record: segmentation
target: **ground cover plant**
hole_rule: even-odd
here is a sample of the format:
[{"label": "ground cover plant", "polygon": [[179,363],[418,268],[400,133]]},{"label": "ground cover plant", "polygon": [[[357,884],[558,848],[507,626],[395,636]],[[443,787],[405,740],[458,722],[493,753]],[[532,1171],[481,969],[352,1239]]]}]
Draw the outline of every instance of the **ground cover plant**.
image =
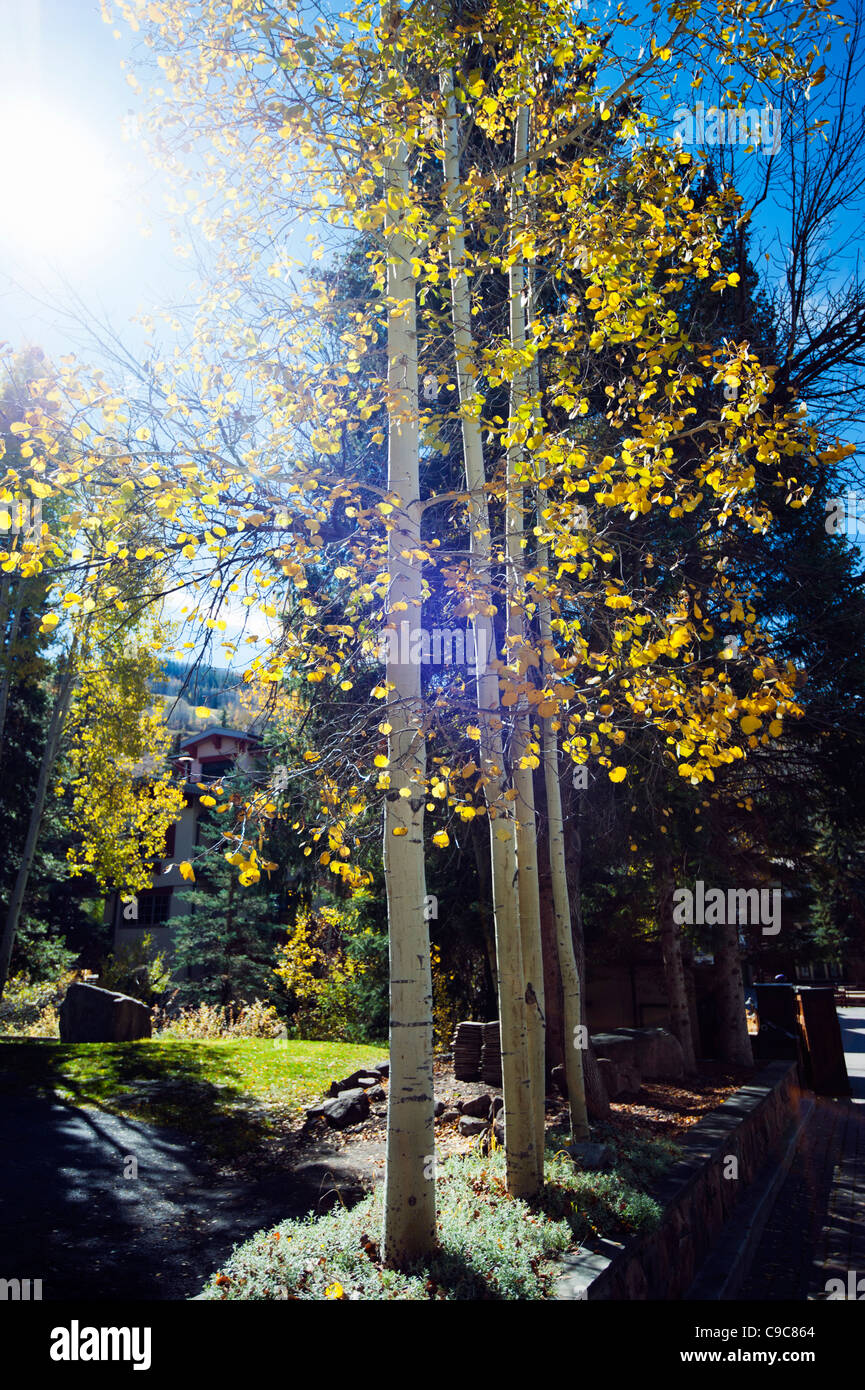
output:
[{"label": "ground cover plant", "polygon": [[435,1173],[440,1236],[434,1253],[401,1272],[384,1267],[376,1235],[381,1221],[381,1192],[377,1191],[350,1208],[339,1206],[324,1216],[285,1222],[271,1231],[261,1231],[237,1250],[209,1280],[200,1298],[207,1300],[264,1299],[541,1300],[550,1296],[557,1269],[554,1257],[593,1234],[622,1239],[656,1226],[662,1215],[661,1205],[642,1189],[674,1162],[678,1151],[670,1142],[625,1139],[608,1126],[594,1137],[615,1142],[614,1166],[607,1172],[582,1172],[562,1149],[548,1148],[544,1197],[534,1203],[511,1197],[506,1190],[504,1156],[501,1149],[451,1157]]}]

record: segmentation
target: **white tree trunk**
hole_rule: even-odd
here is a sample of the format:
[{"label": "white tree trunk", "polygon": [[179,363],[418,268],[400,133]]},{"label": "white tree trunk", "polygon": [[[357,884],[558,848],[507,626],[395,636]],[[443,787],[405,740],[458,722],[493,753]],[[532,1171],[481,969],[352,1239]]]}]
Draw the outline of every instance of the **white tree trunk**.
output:
[{"label": "white tree trunk", "polygon": [[[571,1134],[574,1141],[588,1140],[590,1134],[587,1109],[585,1064],[584,1060],[588,1053],[588,1027],[583,1008],[580,972],[574,948],[573,926],[567,880],[564,823],[559,775],[559,740],[551,718],[544,725],[543,750],[543,771],[548,823],[548,838],[557,957],[562,984],[562,1012],[565,1074],[568,1094]],[[542,656],[542,672],[545,686],[556,678],[550,664],[554,654],[550,601],[544,594],[538,598],[539,631]],[[538,570],[543,575],[549,564],[548,546],[541,544],[538,550]],[[531,375],[531,389],[537,394],[538,385],[535,367]],[[532,297],[529,289],[528,300],[530,318]],[[540,458],[539,466],[543,477],[544,461]]]},{"label": "white tree trunk", "polygon": [[[538,1156],[528,1061],[525,987],[519,919],[515,822],[510,802],[505,802],[506,778],[498,675],[486,664],[497,657],[494,628],[490,614],[478,613],[473,620],[477,661],[477,699],[481,763],[490,827],[505,1119],[505,1154],[508,1191],[514,1196],[533,1197],[542,1184],[542,1155]],[[490,583],[490,517],[484,488],[485,478],[481,431],[472,405],[474,352],[461,211],[459,207],[459,142],[452,73],[443,72],[440,83],[446,106],[443,132],[445,191],[450,219],[449,236],[451,295],[458,393],[462,419],[462,434],[475,573],[483,587]]]},{"label": "white tree trunk", "polygon": [[[529,762],[531,727],[528,701],[523,695],[515,708],[512,747],[513,782],[516,793],[517,861],[520,926],[527,1011],[527,1044],[536,1144],[542,1166],[545,1143],[545,1073],[546,1037],[542,947],[538,879],[537,833],[533,773]],[[507,468],[506,541],[507,550],[508,662],[518,659],[523,674],[529,658],[521,659],[527,643],[524,575],[524,491],[519,470],[523,460],[526,422],[521,413],[528,400],[528,373],[524,367],[513,376],[509,404]],[[518,253],[509,268],[509,323],[511,348],[522,354],[526,347],[525,268],[523,255]],[[510,218],[512,239],[522,228],[521,216],[529,119],[525,104],[517,112],[514,152],[515,171],[511,181]]]},{"label": "white tree trunk", "polygon": [[[418,380],[416,321],[416,288],[410,264],[411,248],[398,217],[388,229],[388,489],[402,500],[391,517],[388,551],[390,582],[387,626],[393,632],[386,665],[390,788],[385,802],[383,855],[388,911],[390,975],[390,1055],[383,1245],[384,1263],[399,1268],[431,1251],[435,1242],[435,1221],[432,990],[428,924],[424,917],[425,881],[423,829],[425,799],[426,755],[422,715],[420,666],[408,659],[415,646],[398,640],[402,623],[407,624],[409,638],[421,626],[422,574],[419,561],[403,555],[420,547]],[[405,146],[398,146],[388,166],[387,189],[407,194],[408,181]],[[399,787],[410,787],[410,797],[399,796]]]},{"label": "white tree trunk", "polygon": [[574,950],[571,917],[567,886],[561,792],[558,774],[558,740],[556,732],[547,724],[544,735],[544,774],[549,832],[548,832],[558,961],[562,980],[564,1052],[572,1138],[576,1140],[588,1139],[589,1135],[583,1057],[588,1041],[588,1030],[583,1014],[579,971]]}]

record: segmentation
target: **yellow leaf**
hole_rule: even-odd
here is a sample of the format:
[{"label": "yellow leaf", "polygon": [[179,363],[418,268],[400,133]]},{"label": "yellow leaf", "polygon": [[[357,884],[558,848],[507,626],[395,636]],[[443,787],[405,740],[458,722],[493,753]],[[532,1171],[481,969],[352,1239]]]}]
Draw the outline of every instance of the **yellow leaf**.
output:
[{"label": "yellow leaf", "polygon": [[398,827],[393,828],[392,834],[395,836],[403,836],[407,835],[408,831],[406,827]]},{"label": "yellow leaf", "polygon": [[179,866],[179,870],[183,879],[195,882],[195,876],[193,868],[189,861],[183,861]]},{"label": "yellow leaf", "polygon": [[435,845],[441,848],[446,847],[449,843],[449,837],[446,831],[440,830],[433,835],[432,840]]},{"label": "yellow leaf", "polygon": [[762,722],[758,717],[751,715],[746,715],[740,721],[740,725],[744,733],[749,734],[753,733],[761,727]]},{"label": "yellow leaf", "polygon": [[615,783],[623,781],[627,775],[627,770],[623,767],[616,767],[611,769],[608,775],[610,780]]}]

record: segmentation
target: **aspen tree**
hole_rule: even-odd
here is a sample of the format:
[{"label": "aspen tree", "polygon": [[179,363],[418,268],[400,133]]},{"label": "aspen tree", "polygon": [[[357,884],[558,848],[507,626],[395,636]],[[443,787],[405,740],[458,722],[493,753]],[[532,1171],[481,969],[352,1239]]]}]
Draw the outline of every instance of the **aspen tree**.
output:
[{"label": "aspen tree", "polygon": [[[539,1153],[532,1093],[532,1072],[529,1064],[525,974],[519,912],[516,821],[507,792],[499,677],[488,663],[496,658],[496,640],[488,598],[473,616],[476,652],[486,654],[485,662],[477,668],[477,699],[481,764],[490,823],[492,871],[505,1120],[505,1153],[508,1189],[515,1196],[534,1196],[542,1181],[543,1152]],[[473,396],[475,357],[468,282],[465,267],[465,236],[460,206],[459,133],[452,71],[442,72],[444,169],[453,331],[465,471],[475,576],[487,590],[490,583],[491,533],[481,432]]]},{"label": "aspen tree", "polygon": [[[527,636],[526,589],[522,577],[525,569],[524,498],[522,474],[525,458],[523,443],[529,427],[529,412],[526,334],[527,276],[520,243],[527,224],[522,206],[529,133],[529,108],[524,100],[516,114],[509,213],[512,242],[508,254],[508,298],[510,345],[515,363],[510,392],[507,444],[507,482],[506,521],[508,662],[516,665],[516,702],[513,706],[512,759],[516,814],[518,895],[527,1017],[527,1040],[536,1142],[542,1165],[545,1142],[545,1009],[538,878],[538,857],[533,770],[539,763],[532,737],[528,691],[520,689],[535,656]],[[505,706],[515,699],[513,691],[503,697]]]},{"label": "aspen tree", "polygon": [[[419,663],[412,662],[413,638],[421,627],[422,571],[417,556],[420,549],[420,495],[416,286],[410,262],[414,249],[402,222],[410,205],[406,142],[396,136],[385,154],[388,395],[388,489],[394,503],[388,534],[388,590],[385,630],[393,632],[386,665],[389,787],[385,794],[383,858],[387,896],[390,963],[390,1054],[383,1252],[387,1264],[402,1266],[430,1251],[435,1240],[432,990],[429,933],[423,909],[426,894],[423,833],[426,792],[426,758]],[[396,6],[385,16],[392,32],[396,29],[401,13]],[[402,622],[406,623],[410,642],[400,641]]]}]

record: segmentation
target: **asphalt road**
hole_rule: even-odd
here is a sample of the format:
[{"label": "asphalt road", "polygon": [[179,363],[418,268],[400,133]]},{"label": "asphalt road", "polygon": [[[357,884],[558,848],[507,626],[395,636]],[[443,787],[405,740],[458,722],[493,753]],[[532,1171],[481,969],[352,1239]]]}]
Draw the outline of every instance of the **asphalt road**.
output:
[{"label": "asphalt road", "polygon": [[82,1299],[105,1300],[181,1299],[193,1297],[234,1248],[257,1231],[316,1208],[334,1182],[349,1184],[358,1177],[338,1157],[303,1163],[294,1170],[252,1181],[246,1176],[226,1181],[198,1144],[165,1129],[32,1094],[0,1095],[0,1278],[42,1279],[42,1300]]}]

